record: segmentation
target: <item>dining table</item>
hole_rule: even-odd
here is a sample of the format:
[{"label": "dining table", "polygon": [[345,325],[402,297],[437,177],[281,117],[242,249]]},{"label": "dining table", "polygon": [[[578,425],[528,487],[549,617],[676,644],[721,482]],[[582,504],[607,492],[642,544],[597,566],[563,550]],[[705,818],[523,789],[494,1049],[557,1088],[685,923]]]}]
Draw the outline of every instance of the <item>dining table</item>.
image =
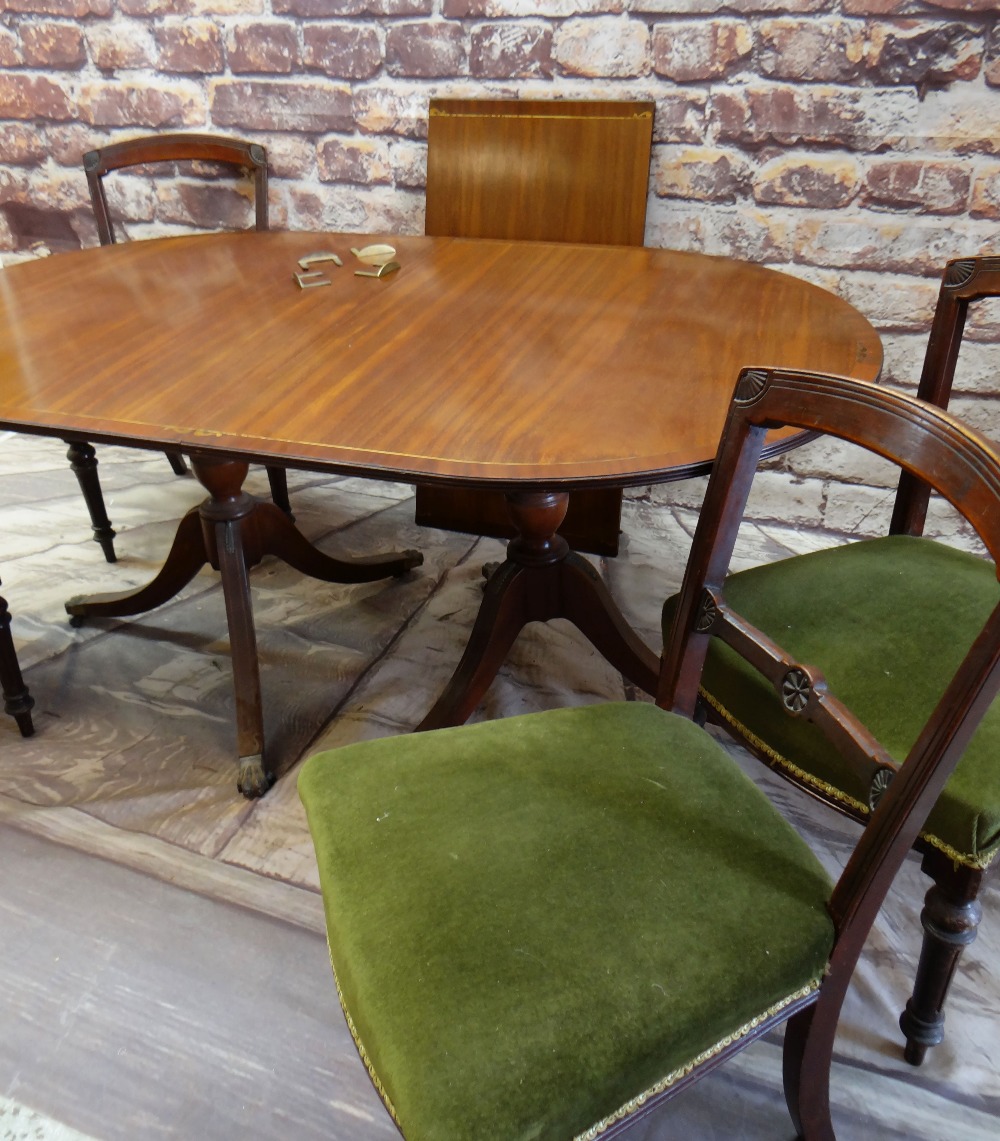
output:
[{"label": "dining table", "polygon": [[[66,439],[182,452],[208,495],[181,520],[160,572],[138,589],[69,600],[71,621],[140,614],[174,597],[206,563],[220,572],[231,646],[240,791],[249,798],[263,794],[273,780],[266,750],[249,572],[268,553],[326,582],[359,582],[408,573],[421,564],[419,551],[405,550],[352,558],[318,551],[280,509],[243,491],[251,462],[394,481],[502,489],[517,533],[485,583],[482,603],[463,656],[417,729],[460,724],[475,710],[525,623],[566,617],[629,680],[653,694],[659,657],[629,626],[593,564],[570,548],[558,531],[574,489],[645,486],[705,474],[711,465],[738,374],[744,366],[806,368],[875,381],[883,363],[879,336],[849,302],[800,276],[721,256],[663,249],[393,235],[271,231],[169,237],[75,251],[19,264],[0,272],[0,428]],[[13,654],[0,644],[0,678],[8,702],[30,701]],[[769,457],[802,443],[807,434],[776,428],[764,451]],[[393,246],[389,273],[351,252],[373,244]]]}]

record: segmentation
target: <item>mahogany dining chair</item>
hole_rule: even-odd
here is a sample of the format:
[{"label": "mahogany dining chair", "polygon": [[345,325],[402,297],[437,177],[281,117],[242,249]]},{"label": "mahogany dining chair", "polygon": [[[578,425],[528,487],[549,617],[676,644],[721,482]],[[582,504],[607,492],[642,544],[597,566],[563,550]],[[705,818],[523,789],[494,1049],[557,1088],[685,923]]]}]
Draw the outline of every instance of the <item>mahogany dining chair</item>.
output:
[{"label": "mahogany dining chair", "polygon": [[2,693],[5,713],[13,716],[22,736],[27,737],[33,735],[34,730],[31,712],[34,702],[22,677],[11,630],[11,620],[6,600],[0,596],[0,689]]},{"label": "mahogany dining chair", "polygon": [[[741,624],[722,615],[712,621],[713,638],[700,694],[704,713],[776,771],[837,810],[865,825],[883,788],[912,747],[941,686],[962,655],[967,638],[998,601],[995,548],[988,560],[922,536],[932,482],[906,469],[900,475],[888,536],[792,557],[732,575],[724,584],[727,601],[777,645],[747,661],[741,650],[747,637]],[[963,950],[974,940],[981,915],[980,894],[1000,854],[1000,706],[988,711],[914,845],[932,882],[921,917],[924,935],[913,991],[900,1018],[907,1060],[916,1066],[943,1037],[945,1000]],[[1000,295],[1000,257],[978,257],[949,261],[943,275],[917,394],[940,408],[947,408],[970,303]],[[840,727],[813,723],[812,712],[822,709],[826,691],[854,711],[880,743],[879,751],[859,751],[856,739]],[[674,597],[664,607],[663,629],[669,631],[678,602]]]},{"label": "mahogany dining chair", "polygon": [[[949,499],[976,528],[994,559],[1000,554],[1000,458],[990,443],[935,406],[872,383],[804,372],[745,370],[740,374],[662,661],[657,700],[594,704],[358,743],[313,756],[298,777],[317,856],[336,988],[358,1051],[390,1114],[408,1141],[452,1138],[557,1141],[615,1137],[639,1118],[784,1021],[784,1093],[795,1127],[805,1141],[832,1141],[829,1074],[841,1006],[865,938],[896,872],[1000,685],[1000,595],[965,625],[970,646],[949,657],[905,762],[899,769],[815,678],[807,688],[770,642],[729,609],[724,582],[742,513],[768,429],[785,424],[844,438],[895,462]],[[881,796],[835,884],[803,839],[733,759],[693,718],[706,651],[717,633],[766,669],[790,674],[782,716],[799,725],[804,711],[868,763]]]}]

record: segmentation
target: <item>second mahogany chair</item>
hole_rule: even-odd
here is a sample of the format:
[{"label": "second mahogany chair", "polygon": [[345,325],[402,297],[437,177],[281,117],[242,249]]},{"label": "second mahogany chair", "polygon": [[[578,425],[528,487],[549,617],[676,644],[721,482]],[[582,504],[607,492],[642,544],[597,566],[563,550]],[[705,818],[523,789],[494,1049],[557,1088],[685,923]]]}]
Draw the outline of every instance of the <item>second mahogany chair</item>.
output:
[{"label": "second mahogany chair", "polygon": [[[714,634],[700,695],[707,718],[727,729],[770,767],[844,814],[866,824],[885,785],[910,750],[939,689],[963,654],[965,642],[999,598],[996,564],[922,536],[930,490],[928,482],[907,471],[901,474],[888,536],[785,559],[735,574],[724,583],[725,599],[743,618],[733,619],[722,605],[704,627]],[[914,845],[932,882],[921,917],[924,933],[913,993],[900,1017],[907,1060],[916,1066],[943,1037],[945,999],[962,951],[974,940],[981,915],[980,893],[1000,854],[1000,704],[987,713]],[[978,257],[951,261],[945,269],[918,390],[919,397],[943,408],[948,404],[969,304],[1000,293],[1000,257]],[[880,744],[862,745],[834,719],[823,726],[812,718],[834,695],[859,716]],[[747,621],[775,643],[746,661]],[[663,632],[669,631],[677,602],[672,598],[664,609]]]},{"label": "second mahogany chair", "polygon": [[[964,628],[969,643],[948,657],[905,761],[884,792],[835,885],[808,846],[717,741],[691,719],[710,634],[733,626],[752,658],[768,657],[771,649],[728,610],[721,588],[767,430],[784,423],[849,439],[928,481],[968,517],[995,559],[1000,553],[1000,458],[989,442],[934,406],[870,383],[808,373],[744,370],[738,384],[692,548],[672,637],[665,647],[657,702],[600,703],[363,742],[313,756],[298,780],[317,854],[335,980],[351,1033],[382,1099],[408,1141],[569,1141],[613,1136],[784,1020],[784,1092],[796,1129],[804,1141],[831,1141],[829,1070],[841,1004],[882,899],[963,749],[1000,686],[1000,594]],[[818,686],[782,708],[792,724],[806,705],[857,752],[872,752],[877,773],[894,771],[879,749]],[[883,668],[893,667],[892,651],[862,629],[857,636]]]},{"label": "second mahogany chair", "polygon": [[[436,236],[642,246],[644,238],[654,104],[647,102],[524,100],[433,99],[429,106],[425,233]],[[514,536],[502,492],[417,485],[416,520],[421,525],[506,538]],[[560,531],[574,549],[612,556],[618,553],[622,492],[616,489],[573,491]]]},{"label": "second mahogany chair", "polygon": [[[240,177],[249,172],[253,184],[255,228],[260,232],[268,229],[267,160],[265,148],[259,144],[221,136],[180,133],[134,138],[89,151],[82,157],[101,245],[115,244],[117,240],[103,180],[108,173],[130,167],[183,162],[199,162]],[[95,541],[100,544],[108,562],[116,561],[114,546],[115,532],[108,517],[99,480],[95,450],[88,441],[68,441],[68,458],[77,477],[90,514]],[[273,501],[291,516],[285,470],[277,467],[267,467]],[[187,470],[182,455],[168,451],[167,456],[176,475],[185,475]]]}]

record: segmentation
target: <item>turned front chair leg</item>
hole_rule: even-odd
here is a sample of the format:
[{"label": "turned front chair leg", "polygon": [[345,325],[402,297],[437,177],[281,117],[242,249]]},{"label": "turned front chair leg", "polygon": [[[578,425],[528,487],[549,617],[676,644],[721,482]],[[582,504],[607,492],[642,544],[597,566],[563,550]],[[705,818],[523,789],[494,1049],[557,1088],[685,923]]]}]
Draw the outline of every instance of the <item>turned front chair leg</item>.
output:
[{"label": "turned front chair leg", "polygon": [[115,563],[116,557],[113,542],[116,534],[107,513],[97,470],[98,464],[94,447],[85,441],[65,441],[68,445],[67,457],[76,476],[90,516],[94,540],[99,543],[106,559],[109,563]]},{"label": "turned front chair leg", "polygon": [[929,1048],[937,1045],[943,1040],[945,1015],[944,1007],[948,992],[962,953],[976,938],[982,913],[981,905],[974,896],[979,885],[972,886],[968,891],[951,892],[939,881],[927,893],[921,915],[924,936],[912,994],[900,1016],[899,1025],[906,1039],[904,1059],[914,1066],[921,1064]]},{"label": "turned front chair leg", "polygon": [[0,685],[3,695],[5,712],[13,716],[23,737],[32,736],[34,729],[30,712],[34,702],[23,680],[16,654],[10,627],[10,615],[6,600],[0,595]]}]

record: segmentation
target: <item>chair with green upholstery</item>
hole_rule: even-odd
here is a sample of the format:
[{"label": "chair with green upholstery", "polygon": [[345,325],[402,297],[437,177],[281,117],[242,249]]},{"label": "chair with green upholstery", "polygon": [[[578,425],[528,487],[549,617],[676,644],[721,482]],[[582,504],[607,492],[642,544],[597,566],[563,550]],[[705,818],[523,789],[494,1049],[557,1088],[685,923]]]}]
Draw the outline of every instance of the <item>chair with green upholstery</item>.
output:
[{"label": "chair with green upholstery", "polygon": [[[921,537],[930,493],[926,482],[902,472],[888,536],[786,559],[730,576],[725,585],[727,603],[782,647],[782,656],[763,655],[751,665],[741,657],[741,631],[724,621],[716,625],[702,684],[704,711],[774,769],[859,822],[868,822],[879,783],[909,752],[942,684],[962,657],[968,638],[998,600],[994,563]],[[1000,706],[988,714],[916,841],[924,872],[933,880],[922,914],[923,944],[912,995],[900,1017],[907,1061],[920,1065],[928,1047],[942,1041],[945,998],[963,948],[974,940],[982,909],[977,898],[1000,850]],[[1000,258],[983,257],[951,261],[945,269],[917,395],[941,407],[947,407],[969,303],[1000,294]],[[789,720],[782,708],[798,700],[819,678],[815,668],[822,669],[828,688],[868,726],[890,757],[858,759],[837,734],[825,734],[804,716]],[[677,601],[671,598],[664,608],[664,631],[669,629]]]},{"label": "chair with green upholstery", "polygon": [[[745,371],[740,378],[682,591],[676,635],[665,649],[657,701],[597,704],[355,744],[310,757],[298,778],[317,854],[336,987],[358,1050],[390,1114],[408,1141],[543,1141],[611,1137],[785,1019],[785,1099],[802,1138],[830,1140],[829,1069],[840,1007],[862,945],[889,885],[969,737],[1000,684],[1000,606],[987,616],[896,779],[892,781],[838,881],[833,885],[807,845],[713,737],[692,719],[708,640],[705,598],[717,596],[767,427],[782,422],[848,437],[904,465],[957,503],[995,554],[1000,552],[1000,459],[988,443],[936,408],[872,384],[803,373]],[[830,708],[818,689],[805,700]]]}]

